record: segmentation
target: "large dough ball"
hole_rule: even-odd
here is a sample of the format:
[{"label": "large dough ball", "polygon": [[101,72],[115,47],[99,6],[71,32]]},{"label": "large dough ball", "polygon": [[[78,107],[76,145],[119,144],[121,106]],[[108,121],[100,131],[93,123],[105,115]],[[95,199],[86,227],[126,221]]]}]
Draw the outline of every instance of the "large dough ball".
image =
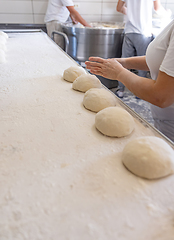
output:
[{"label": "large dough ball", "polygon": [[149,179],[154,179],[163,177],[171,174],[174,173],[174,152],[172,148],[162,139],[157,137],[149,136],[147,137],[141,137],[133,140],[128,143],[123,150],[122,155],[122,161],[125,166],[133,173],[138,176],[141,177]]},{"label": "large dough ball", "polygon": [[84,107],[94,112],[98,112],[103,109],[111,106],[115,106],[116,104],[116,98],[112,93],[107,90],[103,88],[91,88],[85,93],[83,101],[83,105],[86,106]]},{"label": "large dough ball", "polygon": [[95,125],[98,130],[105,135],[113,137],[123,137],[128,135],[133,131],[135,123],[133,117],[125,110],[119,107],[109,107],[100,111],[96,114],[95,121]]},{"label": "large dough ball", "polygon": [[84,74],[82,75],[77,78],[76,79],[73,83],[72,88],[75,90],[82,91],[80,92],[85,92],[90,89],[93,88],[101,88],[102,86],[101,82],[100,81],[95,75],[88,74]]},{"label": "large dough ball", "polygon": [[86,74],[86,72],[84,68],[77,66],[72,66],[70,67],[64,71],[63,77],[66,81],[70,82],[74,82],[74,80],[78,77],[83,74]]}]

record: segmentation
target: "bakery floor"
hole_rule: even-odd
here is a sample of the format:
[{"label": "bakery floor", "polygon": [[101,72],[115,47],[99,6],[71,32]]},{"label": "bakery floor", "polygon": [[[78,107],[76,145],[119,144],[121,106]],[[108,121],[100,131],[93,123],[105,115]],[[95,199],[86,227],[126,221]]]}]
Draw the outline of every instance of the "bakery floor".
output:
[{"label": "bakery floor", "polygon": [[[149,103],[141,99],[137,99],[134,94],[133,94],[126,88],[125,87],[124,97],[120,99],[130,107],[143,118],[152,125],[154,125],[154,122],[151,114],[150,105]],[[111,88],[110,90],[115,93],[117,89],[118,88]]]}]

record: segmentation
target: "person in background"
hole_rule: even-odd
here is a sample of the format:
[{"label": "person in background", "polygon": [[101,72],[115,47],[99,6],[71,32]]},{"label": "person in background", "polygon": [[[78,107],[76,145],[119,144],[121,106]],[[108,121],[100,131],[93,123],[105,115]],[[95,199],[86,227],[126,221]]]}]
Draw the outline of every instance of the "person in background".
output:
[{"label": "person in background", "polygon": [[[134,94],[140,98],[150,103],[151,103],[151,108],[152,116],[154,120],[154,126],[160,131],[174,142],[174,20],[172,20],[158,35],[149,45],[146,52],[146,56],[139,56],[127,58],[120,58],[104,59],[96,57],[90,57],[88,61],[85,62],[87,69],[89,69],[91,73],[102,76],[109,79],[116,80],[121,82]],[[151,78],[140,77],[127,69],[136,69],[141,70],[150,71]]]},{"label": "person in background", "polygon": [[[74,6],[74,4],[72,0],[49,0],[47,9],[45,17],[45,20],[47,31],[48,36],[51,37],[53,31],[58,31],[62,32],[61,22],[62,23],[64,23],[71,20],[74,24],[81,23],[83,26],[90,27],[90,26],[75,9]],[[63,50],[64,48],[64,41],[62,36],[56,35],[55,41]]]},{"label": "person in background", "polygon": [[[159,0],[118,0],[117,7],[116,5],[116,10],[121,13],[124,14],[126,19],[124,32],[125,32],[123,41],[122,50],[122,57],[125,58],[135,56],[141,56],[145,55],[147,47],[148,47],[149,43],[153,40],[152,29],[152,13],[153,7],[156,12],[157,12],[162,9],[164,9],[161,4]],[[117,96],[121,98],[124,96],[124,88],[125,88],[123,84],[119,82],[118,86],[118,90],[116,92]],[[138,69],[137,74],[142,77],[146,77],[148,72],[143,70],[139,70]]]}]

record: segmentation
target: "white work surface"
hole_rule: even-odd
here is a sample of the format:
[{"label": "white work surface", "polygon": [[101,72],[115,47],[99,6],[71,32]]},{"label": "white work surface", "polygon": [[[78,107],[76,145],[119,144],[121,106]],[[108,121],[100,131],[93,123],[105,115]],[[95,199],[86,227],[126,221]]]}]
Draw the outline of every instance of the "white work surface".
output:
[{"label": "white work surface", "polygon": [[136,126],[134,132],[129,136],[122,138],[111,138],[103,135],[95,129],[94,123],[96,114],[85,109],[82,104],[84,93],[72,90],[72,84],[62,79],[63,71],[70,66],[76,66],[75,62],[62,51],[43,33],[35,33],[9,34],[6,56],[8,61],[0,65],[0,240],[174,240],[174,175],[154,181],[146,180],[135,176],[124,167],[121,161],[121,152],[128,141],[139,136],[156,135],[153,131],[145,126],[136,119]]}]

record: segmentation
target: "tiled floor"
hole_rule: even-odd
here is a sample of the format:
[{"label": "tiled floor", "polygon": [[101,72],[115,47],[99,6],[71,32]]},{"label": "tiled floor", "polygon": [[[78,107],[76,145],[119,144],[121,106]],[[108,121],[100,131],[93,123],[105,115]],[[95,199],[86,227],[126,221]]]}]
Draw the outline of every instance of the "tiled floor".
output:
[{"label": "tiled floor", "polygon": [[[128,89],[125,89],[124,96],[124,97],[120,99],[125,103],[141,116],[143,118],[152,125],[154,124],[150,109],[150,104],[147,102],[141,99],[137,99]],[[115,93],[116,89],[117,88],[111,88],[110,90]]]}]

